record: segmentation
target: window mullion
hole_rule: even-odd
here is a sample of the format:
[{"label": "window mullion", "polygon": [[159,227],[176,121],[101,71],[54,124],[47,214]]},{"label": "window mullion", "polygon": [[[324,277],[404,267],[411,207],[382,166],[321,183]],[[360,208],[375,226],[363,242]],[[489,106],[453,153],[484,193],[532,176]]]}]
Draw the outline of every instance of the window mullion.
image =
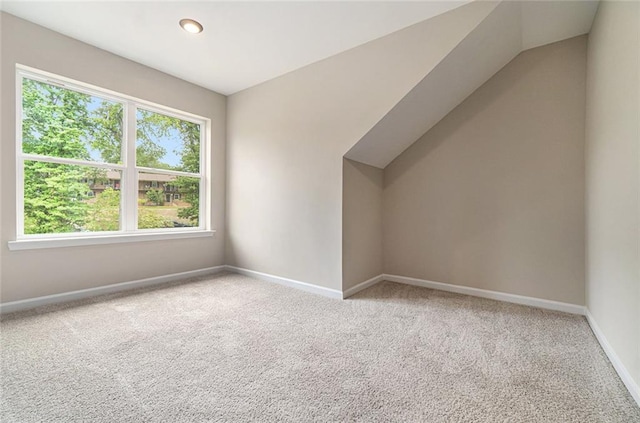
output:
[{"label": "window mullion", "polygon": [[145,167],[141,166],[137,166],[137,170],[141,172],[147,173],[162,174],[167,175],[182,176],[198,178],[202,177],[201,173],[196,173],[180,171],[171,170],[156,168]]},{"label": "window mullion", "polygon": [[61,157],[47,156],[42,155],[30,154],[23,153],[19,156],[24,160],[44,162],[76,166],[82,166],[98,168],[105,169],[115,169],[119,170],[124,169],[125,166],[121,165],[106,163],[89,161],[85,160],[73,159]]},{"label": "window mullion", "polygon": [[206,140],[208,128],[206,125],[200,125],[200,146],[199,171],[202,176],[200,180],[199,191],[199,217],[199,227],[204,228],[209,228],[211,224],[211,188],[209,174],[209,159],[210,155],[209,146]]},{"label": "window mullion", "polygon": [[16,158],[16,205],[17,221],[16,234],[18,238],[24,236],[24,159],[21,157],[22,153],[22,118],[23,114],[22,105],[22,98],[23,94],[22,90],[23,84],[23,77],[18,73],[16,76],[16,102],[15,106],[16,110]]},{"label": "window mullion", "polygon": [[[72,237],[117,236],[157,232],[178,232],[207,228],[211,226],[210,120],[205,118],[76,81],[17,64],[16,79],[16,210],[17,214],[16,239]],[[118,162],[111,149],[103,151],[88,144],[85,138],[74,140],[85,144],[86,155],[80,150],[69,150],[75,158],[57,156],[62,154],[44,144],[36,126],[29,124],[29,148],[23,151],[22,128],[23,124],[22,97],[26,86],[34,96],[46,95],[38,91],[69,92],[86,100],[87,112],[91,114],[99,106],[109,107],[109,116],[122,118],[120,155],[122,162],[118,164],[99,161]],[[80,201],[86,203],[86,207],[68,208],[74,212],[58,219],[55,227],[43,226],[47,221],[32,202],[30,197],[25,201],[25,186],[29,195],[59,209],[58,203]],[[151,125],[145,135],[143,157],[136,158],[138,123]],[[109,187],[119,190],[119,230],[116,230],[116,192],[106,191]],[[57,190],[51,195],[38,187],[50,180]],[[46,98],[42,104],[27,103],[31,112],[48,104]],[[145,190],[147,182],[162,192]],[[199,210],[192,209],[195,200],[199,201]],[[193,165],[198,158],[200,167],[196,170]],[[199,140],[199,157],[194,149]],[[143,221],[139,230],[138,219],[140,215]],[[29,233],[25,235],[25,218]],[[160,154],[173,149],[173,154]],[[153,113],[160,115],[156,123]],[[86,185],[88,191],[84,192],[82,183]],[[196,182],[200,190],[195,192]],[[25,202],[30,210],[25,211]],[[147,121],[147,114],[153,119]],[[25,171],[29,176],[25,181]]]},{"label": "window mullion", "polygon": [[137,173],[135,164],[136,156],[136,105],[130,101],[126,103],[125,132],[125,153],[124,151],[126,168],[124,171],[123,204],[123,209],[121,215],[123,218],[123,231],[135,231],[137,227]]}]

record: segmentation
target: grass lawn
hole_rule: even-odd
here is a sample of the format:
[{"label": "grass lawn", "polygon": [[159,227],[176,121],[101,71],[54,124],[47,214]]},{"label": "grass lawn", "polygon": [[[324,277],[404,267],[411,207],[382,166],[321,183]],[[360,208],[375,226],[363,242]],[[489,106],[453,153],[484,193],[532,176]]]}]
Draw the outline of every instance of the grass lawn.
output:
[{"label": "grass lawn", "polygon": [[178,210],[182,208],[186,207],[186,203],[184,206],[174,205],[155,206],[151,206],[143,205],[139,206],[140,209],[144,209],[156,215],[161,216],[170,220],[191,226],[194,225],[190,220],[178,217]]}]

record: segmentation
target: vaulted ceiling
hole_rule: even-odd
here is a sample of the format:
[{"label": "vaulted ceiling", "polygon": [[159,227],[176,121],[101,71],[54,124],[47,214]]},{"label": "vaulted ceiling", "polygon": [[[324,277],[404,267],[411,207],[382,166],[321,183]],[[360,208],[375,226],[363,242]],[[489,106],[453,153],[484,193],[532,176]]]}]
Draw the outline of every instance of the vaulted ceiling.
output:
[{"label": "vaulted ceiling", "polygon": [[[5,0],[0,3],[0,9],[48,28],[215,91],[228,95],[438,15],[466,4],[471,0],[420,1],[308,1],[285,2],[265,1],[120,1],[106,0],[84,1],[27,1]],[[549,38],[566,37],[584,27],[589,10],[595,12],[594,2],[588,7],[575,6],[581,1],[554,2],[553,17],[549,20],[549,8],[529,4],[523,22],[523,45],[528,48],[546,43]],[[187,34],[179,28],[178,21],[185,17],[195,18],[205,26],[204,32],[197,35]]]},{"label": "vaulted ceiling", "polygon": [[[424,46],[424,54],[432,63],[424,72],[424,77],[414,86],[361,138],[353,140],[353,146],[344,156],[382,169],[521,51],[589,32],[599,2],[591,0],[557,1],[472,1],[377,2],[373,1],[319,2],[213,2],[179,1],[127,2],[102,0],[85,2],[76,1],[32,2],[4,0],[2,10],[130,59],[224,94],[231,94],[419,23],[423,29],[437,29],[442,16],[450,14],[456,28],[448,26],[441,36],[432,36]],[[183,32],[177,22],[186,17],[197,19],[205,26],[204,32],[196,35]]]},{"label": "vaulted ceiling", "polygon": [[[26,1],[4,0],[0,4],[2,10],[32,22],[220,93],[228,95],[273,78],[453,9],[470,1],[387,2],[353,1],[302,1],[284,2],[262,1],[113,1],[105,0],[83,1]],[[178,25],[180,18],[194,18],[203,24],[204,31],[197,35],[185,33]]]},{"label": "vaulted ceiling", "polygon": [[[514,2],[504,1],[490,5],[492,9],[489,13],[476,13],[476,26],[462,37],[461,41],[450,50],[437,65],[433,67],[415,87],[411,90],[345,154],[347,158],[380,168],[386,166],[518,54],[524,50],[584,34],[589,32],[599,3],[591,1],[558,2],[554,1],[544,2]],[[456,14],[473,5],[469,4],[447,13]]]}]

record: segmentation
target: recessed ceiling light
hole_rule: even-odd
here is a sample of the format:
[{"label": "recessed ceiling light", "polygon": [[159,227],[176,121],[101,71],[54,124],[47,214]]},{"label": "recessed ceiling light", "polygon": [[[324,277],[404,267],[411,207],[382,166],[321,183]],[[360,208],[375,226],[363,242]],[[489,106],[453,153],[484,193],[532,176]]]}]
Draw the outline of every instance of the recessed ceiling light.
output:
[{"label": "recessed ceiling light", "polygon": [[186,31],[190,33],[196,34],[202,32],[203,30],[203,26],[198,22],[192,19],[188,19],[186,18],[179,21],[179,25]]}]

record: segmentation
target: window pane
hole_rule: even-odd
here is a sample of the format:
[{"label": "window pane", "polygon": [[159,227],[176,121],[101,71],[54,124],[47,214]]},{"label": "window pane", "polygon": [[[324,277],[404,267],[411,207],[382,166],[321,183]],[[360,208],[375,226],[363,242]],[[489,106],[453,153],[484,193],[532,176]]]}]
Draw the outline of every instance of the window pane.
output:
[{"label": "window pane", "polygon": [[22,149],[25,153],[118,164],[122,163],[121,153],[123,126],[123,105],[102,98],[73,91],[62,87],[24,78],[22,88]]},{"label": "window pane", "polygon": [[137,129],[136,162],[138,166],[163,169],[170,169],[196,173],[200,173],[200,125],[195,123],[149,111],[137,109]]},{"label": "window pane", "polygon": [[120,229],[120,172],[84,166],[67,165],[33,161],[24,161],[24,234],[40,234],[97,231],[115,231]]},{"label": "window pane", "polygon": [[138,229],[186,227],[199,227],[199,188],[200,178],[167,175],[139,172],[138,183]]}]

